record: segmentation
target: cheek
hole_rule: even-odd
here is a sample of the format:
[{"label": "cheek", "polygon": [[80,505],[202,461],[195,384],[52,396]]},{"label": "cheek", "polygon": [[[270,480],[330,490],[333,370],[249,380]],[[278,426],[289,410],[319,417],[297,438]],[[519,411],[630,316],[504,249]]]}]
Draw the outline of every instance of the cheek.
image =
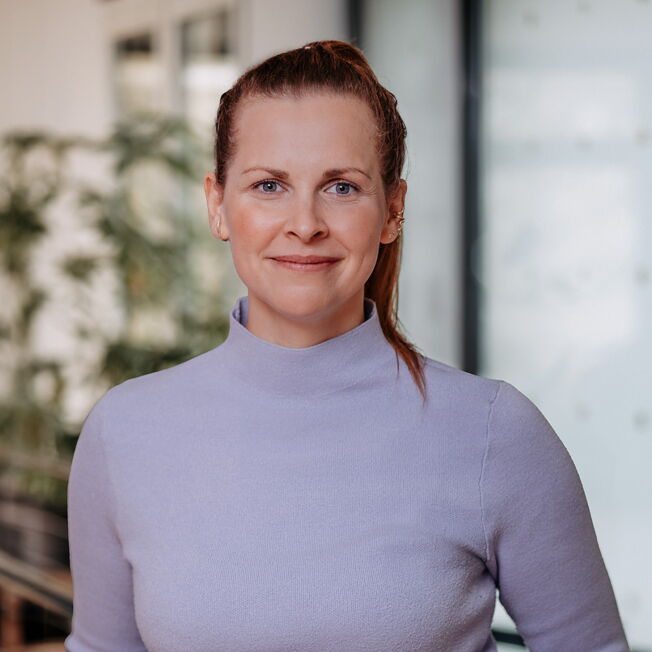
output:
[{"label": "cheek", "polygon": [[374,255],[379,245],[381,230],[380,218],[375,212],[370,212],[362,214],[352,215],[344,223],[338,224],[338,236],[346,245],[350,251],[363,255]]},{"label": "cheek", "polygon": [[231,209],[229,214],[230,218],[230,229],[233,237],[233,241],[243,250],[254,250],[260,245],[264,244],[268,239],[274,227],[274,222],[267,213],[255,207],[249,207],[245,205],[241,205]]}]

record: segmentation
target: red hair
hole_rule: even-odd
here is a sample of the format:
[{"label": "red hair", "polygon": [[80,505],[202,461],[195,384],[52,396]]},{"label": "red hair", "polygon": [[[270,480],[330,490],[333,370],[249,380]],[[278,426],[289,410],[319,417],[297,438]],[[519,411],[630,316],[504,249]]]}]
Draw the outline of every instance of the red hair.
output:
[{"label": "red hair", "polygon": [[[218,184],[224,185],[234,146],[233,128],[236,109],[242,99],[258,96],[299,96],[303,93],[315,91],[349,94],[365,101],[375,117],[378,130],[378,149],[381,174],[386,196],[390,196],[398,189],[406,154],[406,127],[397,109],[397,97],[381,85],[361,50],[346,42],[334,40],[310,42],[302,47],[276,54],[245,71],[228,91],[221,95],[215,123],[215,178]],[[400,331],[397,313],[398,295],[398,281],[402,248],[402,237],[387,243],[380,243],[376,265],[365,285],[364,295],[375,301],[383,333],[396,352],[404,360],[425,401],[424,356]]]}]

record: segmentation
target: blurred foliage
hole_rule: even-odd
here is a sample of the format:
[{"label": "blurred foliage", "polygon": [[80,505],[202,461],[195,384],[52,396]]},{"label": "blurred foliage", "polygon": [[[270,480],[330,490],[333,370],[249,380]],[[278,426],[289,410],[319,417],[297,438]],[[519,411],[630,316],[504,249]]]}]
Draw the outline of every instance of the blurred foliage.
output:
[{"label": "blurred foliage", "polygon": [[[61,461],[69,461],[80,429],[65,422],[62,408],[68,382],[61,360],[39,357],[31,342],[37,317],[48,301],[48,289],[35,280],[30,264],[39,243],[50,233],[49,210],[65,194],[73,197],[75,209],[101,237],[111,254],[104,256],[83,252],[68,256],[59,267],[72,288],[90,287],[92,276],[108,264],[118,281],[120,306],[124,316],[121,332],[102,335],[101,315],[95,315],[97,328],[82,323],[75,329],[79,338],[101,339],[102,354],[99,366],[98,384],[110,387],[130,378],[175,365],[218,345],[228,332],[228,315],[220,297],[208,296],[191,264],[194,248],[205,234],[197,230],[195,215],[185,214],[181,199],[188,184],[201,180],[209,156],[187,124],[180,118],[141,113],[117,123],[106,139],[96,141],[80,137],[64,138],[42,132],[10,132],[0,141],[0,280],[11,305],[0,311],[0,372],[9,376],[11,392],[0,400],[0,464],[4,478],[11,478],[11,490],[61,512],[66,504],[66,478],[61,476]],[[169,317],[176,334],[175,343],[133,337],[133,326],[142,311],[157,308]],[[76,179],[69,171],[69,156],[76,152],[109,159],[111,175],[103,187]],[[155,217],[160,234],[153,235],[146,202],[154,187],[161,189]],[[144,170],[154,171],[160,186],[142,182]],[[49,387],[46,397],[35,391],[36,383]],[[26,452],[34,464],[15,464],[15,458],[25,459]],[[43,460],[53,468],[52,473],[43,472]]]}]

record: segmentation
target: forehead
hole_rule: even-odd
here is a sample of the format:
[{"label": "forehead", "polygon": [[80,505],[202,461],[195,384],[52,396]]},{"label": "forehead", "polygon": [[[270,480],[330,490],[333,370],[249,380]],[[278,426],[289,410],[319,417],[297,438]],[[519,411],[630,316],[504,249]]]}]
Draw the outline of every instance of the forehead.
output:
[{"label": "forehead", "polygon": [[366,102],[350,94],[326,93],[306,93],[298,97],[289,96],[265,97],[256,96],[244,99],[238,107],[234,123],[235,149],[233,163],[245,166],[255,158],[255,163],[263,162],[267,165],[290,165],[294,162],[301,165],[322,164],[332,166],[359,165],[377,169],[378,147],[377,128],[374,115]]}]

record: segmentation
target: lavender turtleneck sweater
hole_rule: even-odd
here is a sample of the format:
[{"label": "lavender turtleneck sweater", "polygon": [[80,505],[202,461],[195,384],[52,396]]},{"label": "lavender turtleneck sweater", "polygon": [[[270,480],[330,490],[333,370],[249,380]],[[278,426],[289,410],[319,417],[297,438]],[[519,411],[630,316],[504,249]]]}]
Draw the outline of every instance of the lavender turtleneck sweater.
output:
[{"label": "lavender turtleneck sweater", "polygon": [[365,298],[365,321],[347,332],[310,347],[295,349],[272,344],[246,330],[248,297],[240,297],[231,312],[229,337],[219,346],[171,368],[131,379],[107,391],[87,414],[75,451],[68,486],[69,543],[74,592],[73,630],[64,643],[68,652],[289,652],[489,652],[497,649],[490,630],[497,595],[532,652],[625,652],[629,649],[579,476],[565,446],[537,407],[510,383],[470,374],[429,358],[426,363],[428,401],[425,406],[406,366],[384,337],[374,302]]}]

